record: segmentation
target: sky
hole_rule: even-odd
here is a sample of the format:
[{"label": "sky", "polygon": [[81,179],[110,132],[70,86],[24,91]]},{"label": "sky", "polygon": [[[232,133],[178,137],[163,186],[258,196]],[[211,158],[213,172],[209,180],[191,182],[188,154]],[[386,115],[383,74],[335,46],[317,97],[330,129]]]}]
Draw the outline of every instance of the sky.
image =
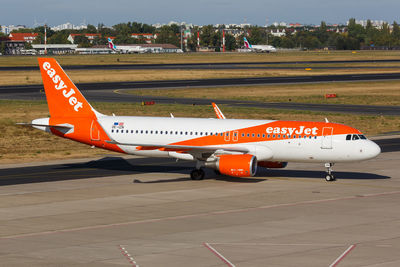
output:
[{"label": "sky", "polygon": [[282,21],[290,23],[318,24],[322,21],[329,23],[345,23],[349,18],[379,20],[400,22],[400,0],[330,0],[253,0],[249,1],[243,0],[200,0],[196,1],[184,0],[86,0],[33,0],[0,0],[0,25],[14,25],[21,24],[31,28],[36,20],[39,24],[46,22],[50,26],[54,26],[68,22],[78,25],[84,22],[95,25],[102,23],[109,26],[124,22],[133,21],[151,24],[158,23],[167,23],[172,21],[192,23],[196,25],[242,23],[246,22],[255,25],[264,25]]}]

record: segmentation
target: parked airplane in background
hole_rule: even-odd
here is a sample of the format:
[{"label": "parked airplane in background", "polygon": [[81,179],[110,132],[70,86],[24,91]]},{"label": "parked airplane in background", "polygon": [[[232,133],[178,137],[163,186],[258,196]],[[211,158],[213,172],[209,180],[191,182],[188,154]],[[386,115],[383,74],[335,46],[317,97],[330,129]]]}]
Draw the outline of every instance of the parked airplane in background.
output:
[{"label": "parked airplane in background", "polygon": [[288,162],[324,162],[327,169],[326,181],[336,180],[331,171],[334,162],[353,162],[375,158],[380,152],[379,146],[369,140],[357,129],[344,125],[326,122],[228,119],[227,120],[217,106],[214,107],[220,119],[157,117],[106,116],[96,111],[86,100],[54,58],[38,58],[50,114],[50,118],[39,118],[26,125],[66,138],[93,146],[122,153],[153,157],[168,157],[196,161],[196,167],[191,173],[191,179],[198,180],[205,178],[203,167],[212,168],[222,174],[230,176],[247,177],[255,175],[258,166],[270,168],[284,168]]},{"label": "parked airplane in background", "polygon": [[251,45],[248,41],[246,37],[244,37],[244,44],[246,48],[256,52],[267,52],[267,53],[271,52],[275,52],[277,51],[276,48],[270,45]]},{"label": "parked airplane in background", "polygon": [[133,53],[146,53],[150,51],[148,49],[141,46],[130,45],[120,46],[115,46],[111,38],[108,38],[108,42],[109,48],[118,53],[122,53],[126,54]]}]

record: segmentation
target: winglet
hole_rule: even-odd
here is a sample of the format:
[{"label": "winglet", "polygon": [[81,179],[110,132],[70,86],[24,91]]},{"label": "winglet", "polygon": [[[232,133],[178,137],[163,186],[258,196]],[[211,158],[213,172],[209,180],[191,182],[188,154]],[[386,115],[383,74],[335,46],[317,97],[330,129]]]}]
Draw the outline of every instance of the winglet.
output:
[{"label": "winglet", "polygon": [[217,105],[213,102],[212,103],[213,107],[218,118],[221,119],[226,119],[226,118]]}]

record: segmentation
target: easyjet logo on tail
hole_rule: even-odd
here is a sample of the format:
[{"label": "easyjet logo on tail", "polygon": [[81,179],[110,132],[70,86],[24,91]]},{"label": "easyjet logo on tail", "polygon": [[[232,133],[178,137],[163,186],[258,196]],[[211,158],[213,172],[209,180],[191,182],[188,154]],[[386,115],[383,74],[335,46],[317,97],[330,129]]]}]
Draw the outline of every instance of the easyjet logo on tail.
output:
[{"label": "easyjet logo on tail", "polygon": [[44,62],[43,64],[43,68],[46,72],[55,85],[54,88],[57,90],[62,90],[62,93],[65,98],[67,98],[70,105],[73,106],[75,111],[78,112],[80,108],[84,107],[83,106],[82,102],[77,101],[79,100],[73,95],[75,95],[75,91],[71,88],[72,89],[67,90],[67,86],[62,79],[51,66],[52,65],[48,62]]}]

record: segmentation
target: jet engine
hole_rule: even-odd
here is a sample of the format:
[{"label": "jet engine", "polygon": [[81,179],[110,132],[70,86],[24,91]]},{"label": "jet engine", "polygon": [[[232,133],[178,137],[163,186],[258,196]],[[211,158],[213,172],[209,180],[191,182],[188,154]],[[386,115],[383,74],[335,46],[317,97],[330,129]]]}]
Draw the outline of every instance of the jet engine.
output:
[{"label": "jet engine", "polygon": [[239,177],[246,177],[255,176],[257,169],[257,160],[255,156],[248,154],[242,154],[240,155],[220,155],[215,163],[207,167],[212,167],[218,171],[222,174],[230,176]]}]

